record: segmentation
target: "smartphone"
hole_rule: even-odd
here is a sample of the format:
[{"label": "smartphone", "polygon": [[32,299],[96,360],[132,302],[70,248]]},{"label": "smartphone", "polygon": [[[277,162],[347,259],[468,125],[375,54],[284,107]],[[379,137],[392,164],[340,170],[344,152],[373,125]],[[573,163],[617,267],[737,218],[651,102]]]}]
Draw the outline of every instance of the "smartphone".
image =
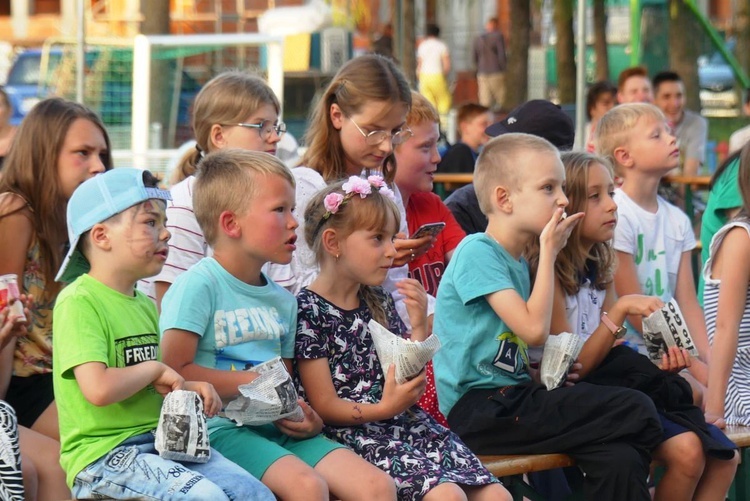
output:
[{"label": "smartphone", "polygon": [[434,237],[440,233],[444,229],[446,222],[436,222],[434,223],[428,223],[421,226],[410,236],[410,239],[418,239],[429,235]]}]

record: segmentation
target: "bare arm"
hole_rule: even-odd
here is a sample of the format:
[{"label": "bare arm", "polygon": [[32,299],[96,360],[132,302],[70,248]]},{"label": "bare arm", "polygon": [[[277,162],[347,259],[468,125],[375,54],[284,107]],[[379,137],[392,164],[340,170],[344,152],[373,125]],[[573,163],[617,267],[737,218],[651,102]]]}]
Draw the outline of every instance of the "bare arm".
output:
[{"label": "bare arm", "polygon": [[157,309],[160,314],[161,312],[161,303],[164,296],[171,285],[170,282],[159,281],[155,281],[154,286],[156,302]]},{"label": "bare arm", "polygon": [[184,380],[174,371],[158,361],[147,361],[133,366],[122,368],[107,367],[103,362],[89,362],[76,366],[73,370],[79,386],[85,398],[95,406],[104,406],[120,402],[134,395],[148,385],[153,383],[158,392],[163,395],[171,391],[183,388]]},{"label": "bare arm", "polygon": [[333,385],[327,358],[309,360],[297,359],[301,381],[312,407],[316,409],[325,423],[334,426],[348,426],[389,419],[400,413],[418,401],[424,390],[426,383],[424,372],[412,380],[400,385],[395,382],[395,365],[389,368],[381,401],[375,404],[368,404],[348,401],[340,398]]},{"label": "bare arm", "polygon": [[683,166],[683,175],[687,177],[697,176],[699,172],[701,165],[701,161],[696,158],[685,158]]},{"label": "bare arm", "polygon": [[[711,349],[711,361],[708,374],[708,388],[706,400],[706,416],[708,422],[716,422],[726,414],[724,405],[728,382],[736,355],[739,329],[745,308],[745,300],[750,279],[750,262],[747,258],[750,247],[747,232],[742,228],[734,228],[726,235],[719,250],[721,260],[724,265],[719,275],[713,277],[721,281],[719,293],[716,328]],[[731,266],[725,265],[732,262]]]},{"label": "bare arm", "polygon": [[186,379],[194,381],[205,381],[212,384],[221,398],[225,401],[239,396],[238,385],[246,384],[258,377],[258,374],[252,371],[231,371],[207,368],[194,363],[197,348],[200,337],[195,333],[179,329],[168,329],[163,334],[161,344],[162,360]]},{"label": "bare arm", "polygon": [[441,61],[442,63],[443,73],[445,76],[449,75],[451,68],[451,64],[450,55],[447,51],[446,53],[442,55]]},{"label": "bare arm", "polygon": [[682,312],[692,338],[699,353],[699,358],[694,359],[689,369],[691,374],[705,387],[708,383],[708,365],[710,361],[710,351],[703,312],[697,300],[697,295],[693,279],[691,259],[691,251],[682,252],[678,274],[676,289],[674,297]]},{"label": "bare arm", "polygon": [[[0,219],[0,271],[0,275],[15,274],[18,278],[20,287],[22,283],[25,269],[26,255],[33,236],[33,227],[27,213],[28,209],[22,208],[23,202],[15,197],[7,202],[8,206],[2,205],[3,213],[10,213],[16,210],[18,211]],[[0,353],[0,396],[5,396],[12,375],[14,354],[16,343],[12,342],[5,346]]]},{"label": "bare arm", "polygon": [[[621,297],[626,295],[635,294],[643,294],[639,283],[637,270],[633,256],[634,255],[620,251],[616,251],[617,261],[617,266],[614,277],[615,289],[617,296]],[[634,328],[640,333],[642,333],[642,317],[639,315],[630,315],[626,318]]]},{"label": "bare arm", "polygon": [[574,214],[561,221],[562,209],[557,209],[540,237],[540,252],[536,278],[530,298],[526,301],[513,289],[507,289],[492,293],[485,296],[488,302],[495,312],[505,323],[514,334],[531,346],[538,346],[544,343],[549,333],[553,306],[554,282],[554,262],[559,251],[565,244],[570,233],[578,221],[583,217],[583,213]]}]

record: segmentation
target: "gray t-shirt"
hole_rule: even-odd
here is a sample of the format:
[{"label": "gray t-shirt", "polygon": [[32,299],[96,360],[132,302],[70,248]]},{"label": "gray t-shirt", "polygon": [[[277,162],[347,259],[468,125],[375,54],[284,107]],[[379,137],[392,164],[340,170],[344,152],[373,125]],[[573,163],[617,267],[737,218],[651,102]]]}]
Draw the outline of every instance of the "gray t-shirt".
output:
[{"label": "gray t-shirt", "polygon": [[678,140],[681,156],[685,159],[696,159],[702,164],[704,163],[707,138],[707,120],[698,114],[689,110],[684,110],[683,118],[680,123],[675,126],[675,134]]}]

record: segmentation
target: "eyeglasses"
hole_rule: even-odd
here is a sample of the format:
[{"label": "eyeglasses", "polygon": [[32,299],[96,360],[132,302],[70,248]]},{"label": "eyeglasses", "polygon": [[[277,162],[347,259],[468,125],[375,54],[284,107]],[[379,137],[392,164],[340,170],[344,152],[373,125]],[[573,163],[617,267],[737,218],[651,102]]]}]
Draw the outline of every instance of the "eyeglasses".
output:
[{"label": "eyeglasses", "polygon": [[367,133],[361,129],[359,125],[354,120],[348,117],[365,139],[366,144],[373,146],[378,145],[388,138],[391,140],[391,144],[395,146],[403,143],[410,138],[413,134],[411,130],[408,127],[400,129],[393,133],[383,130],[378,130]]},{"label": "eyeglasses", "polygon": [[287,125],[283,122],[274,123],[269,120],[264,120],[259,123],[251,124],[253,123],[245,123],[223,124],[226,126],[236,126],[257,129],[261,139],[265,141],[271,138],[271,137],[274,132],[280,137],[287,131]]}]

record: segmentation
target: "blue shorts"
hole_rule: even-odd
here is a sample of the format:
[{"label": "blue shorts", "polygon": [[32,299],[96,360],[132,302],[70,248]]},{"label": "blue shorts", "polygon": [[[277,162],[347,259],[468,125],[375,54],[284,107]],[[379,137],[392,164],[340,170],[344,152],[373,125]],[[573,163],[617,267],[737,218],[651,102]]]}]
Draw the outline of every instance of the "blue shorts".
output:
[{"label": "blue shorts", "polygon": [[103,457],[93,462],[76,475],[71,491],[74,497],[79,499],[105,496],[116,499],[143,498],[149,499],[210,501],[233,500],[275,501],[275,495],[258,480],[213,449],[210,460],[204,464],[174,461],[161,458],[155,449],[154,433],[148,432],[130,438]]}]

